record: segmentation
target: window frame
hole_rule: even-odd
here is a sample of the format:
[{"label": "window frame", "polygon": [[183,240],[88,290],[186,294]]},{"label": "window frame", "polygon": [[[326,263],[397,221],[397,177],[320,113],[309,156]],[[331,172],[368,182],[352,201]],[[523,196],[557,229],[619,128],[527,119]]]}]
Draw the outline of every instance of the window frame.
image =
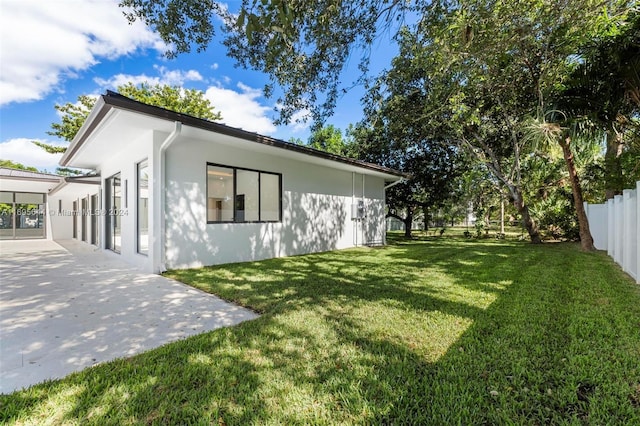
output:
[{"label": "window frame", "polygon": [[[149,217],[150,212],[149,207],[150,193],[149,195],[150,187],[149,172],[150,168],[149,163],[149,159],[146,158],[136,163],[136,218],[135,222],[136,234],[136,253],[148,257],[150,248],[149,239],[150,233],[149,226],[150,222]],[[144,166],[147,170],[147,219],[147,231],[146,235],[147,239],[147,243],[146,252],[142,252],[140,243],[141,237],[141,229],[140,225],[141,217],[140,207],[141,201],[141,184],[140,176],[141,166]]]},{"label": "window frame", "polygon": [[[107,249],[117,254],[121,254],[122,246],[122,217],[115,213],[118,210],[123,210],[123,185],[122,172],[119,171],[105,179],[105,208],[106,212],[105,216],[105,245]],[[114,188],[117,186],[120,188],[120,208],[116,209],[115,202],[115,193]],[[119,246],[116,246],[116,229],[119,228],[121,241]],[[120,184],[121,185],[115,185],[116,179],[119,180]]]},{"label": "window frame", "polygon": [[[235,224],[268,223],[281,223],[283,214],[282,204],[283,182],[283,177],[282,173],[272,172],[242,167],[233,166],[217,163],[207,162],[205,170],[206,181],[205,206],[207,206],[209,195],[209,179],[208,174],[209,166],[231,169],[233,172],[233,220],[219,221],[210,221],[206,211],[207,224]],[[238,221],[234,219],[237,218],[236,199],[237,195],[237,171],[239,170],[258,173],[258,186],[257,190],[258,198],[258,221]],[[278,202],[279,220],[261,220],[262,211],[261,176],[263,174],[273,175],[278,177]]]}]

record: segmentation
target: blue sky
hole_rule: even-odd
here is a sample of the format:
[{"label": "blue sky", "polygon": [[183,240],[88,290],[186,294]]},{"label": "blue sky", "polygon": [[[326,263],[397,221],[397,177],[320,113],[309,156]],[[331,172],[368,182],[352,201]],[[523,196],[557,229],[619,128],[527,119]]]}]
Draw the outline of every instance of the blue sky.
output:
[{"label": "blue sky", "polygon": [[[53,105],[75,102],[80,94],[97,95],[126,82],[163,83],[202,90],[221,113],[225,124],[286,140],[295,137],[307,140],[310,123],[277,127],[273,125],[275,99],[265,99],[261,89],[268,80],[267,76],[258,72],[234,67],[234,61],[226,57],[225,48],[215,39],[206,52],[185,54],[171,61],[161,56],[166,47],[158,37],[142,24],[128,25],[116,0],[1,0],[0,7],[0,157],[53,172],[60,156],[48,154],[29,142],[33,140],[64,144],[46,133],[58,117]],[[343,130],[361,118],[360,98],[363,93],[362,88],[354,88],[340,100],[334,115],[328,122]],[[378,71],[389,63],[396,49],[383,42],[374,46],[373,69]],[[357,56],[342,77],[347,86],[357,77]],[[239,6],[236,0],[227,3],[231,11]]]}]

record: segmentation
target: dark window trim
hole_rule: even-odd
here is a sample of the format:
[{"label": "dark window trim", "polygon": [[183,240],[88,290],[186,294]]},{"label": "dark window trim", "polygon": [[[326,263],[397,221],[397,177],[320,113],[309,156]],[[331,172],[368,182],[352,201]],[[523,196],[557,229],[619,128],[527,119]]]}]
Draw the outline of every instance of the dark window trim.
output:
[{"label": "dark window trim", "polygon": [[210,166],[227,168],[233,170],[233,217],[237,218],[236,209],[236,205],[235,198],[237,194],[237,171],[240,170],[254,172],[258,172],[258,216],[261,217],[261,183],[260,174],[268,174],[278,176],[279,184],[279,194],[278,198],[279,206],[279,220],[275,220],[241,221],[231,220],[233,221],[209,221],[207,216],[207,224],[235,224],[268,223],[281,223],[283,214],[282,202],[283,186],[283,182],[282,173],[272,172],[242,167],[231,166],[217,163],[207,162],[205,171],[206,181],[206,185],[205,206],[208,201],[208,167]]}]

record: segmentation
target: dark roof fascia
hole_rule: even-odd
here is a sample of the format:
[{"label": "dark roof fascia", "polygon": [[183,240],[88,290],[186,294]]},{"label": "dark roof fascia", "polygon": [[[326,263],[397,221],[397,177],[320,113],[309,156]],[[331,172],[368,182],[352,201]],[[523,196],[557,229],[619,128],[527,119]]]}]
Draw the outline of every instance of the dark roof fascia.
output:
[{"label": "dark roof fascia", "polygon": [[70,183],[80,183],[87,184],[100,185],[101,181],[100,175],[83,175],[79,176],[68,176],[64,177],[65,182]]},{"label": "dark roof fascia", "polygon": [[59,191],[63,188],[70,184],[78,184],[97,185],[101,185],[101,179],[100,174],[89,174],[91,175],[68,176],[61,177],[61,182],[49,191],[49,195],[53,195]]},{"label": "dark roof fascia", "polygon": [[[102,96],[105,106],[120,108],[171,121],[178,121],[185,125],[245,140],[296,152],[328,160],[339,162],[353,166],[405,178],[410,176],[402,172],[367,162],[352,159],[303,146],[298,145],[255,133],[187,115],[136,101],[112,91],[107,91],[107,94]],[[95,124],[87,130],[83,136],[88,135],[109,110],[108,108],[105,112],[96,116]],[[80,142],[77,147],[81,146]]]}]

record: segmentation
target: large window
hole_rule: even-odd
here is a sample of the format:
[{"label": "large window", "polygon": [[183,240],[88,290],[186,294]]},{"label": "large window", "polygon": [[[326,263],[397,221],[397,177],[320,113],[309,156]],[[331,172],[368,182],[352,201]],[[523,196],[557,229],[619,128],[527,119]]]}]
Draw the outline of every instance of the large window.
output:
[{"label": "large window", "polygon": [[232,222],[240,223],[245,222],[276,222],[281,220],[281,175],[278,174],[211,164],[207,164],[207,223]]},{"label": "large window", "polygon": [[137,252],[143,254],[148,254],[149,242],[149,174],[148,162],[146,160],[137,164]]},{"label": "large window", "polygon": [[2,191],[0,194],[0,239],[41,238],[45,238],[45,195],[41,193],[31,193]]}]

